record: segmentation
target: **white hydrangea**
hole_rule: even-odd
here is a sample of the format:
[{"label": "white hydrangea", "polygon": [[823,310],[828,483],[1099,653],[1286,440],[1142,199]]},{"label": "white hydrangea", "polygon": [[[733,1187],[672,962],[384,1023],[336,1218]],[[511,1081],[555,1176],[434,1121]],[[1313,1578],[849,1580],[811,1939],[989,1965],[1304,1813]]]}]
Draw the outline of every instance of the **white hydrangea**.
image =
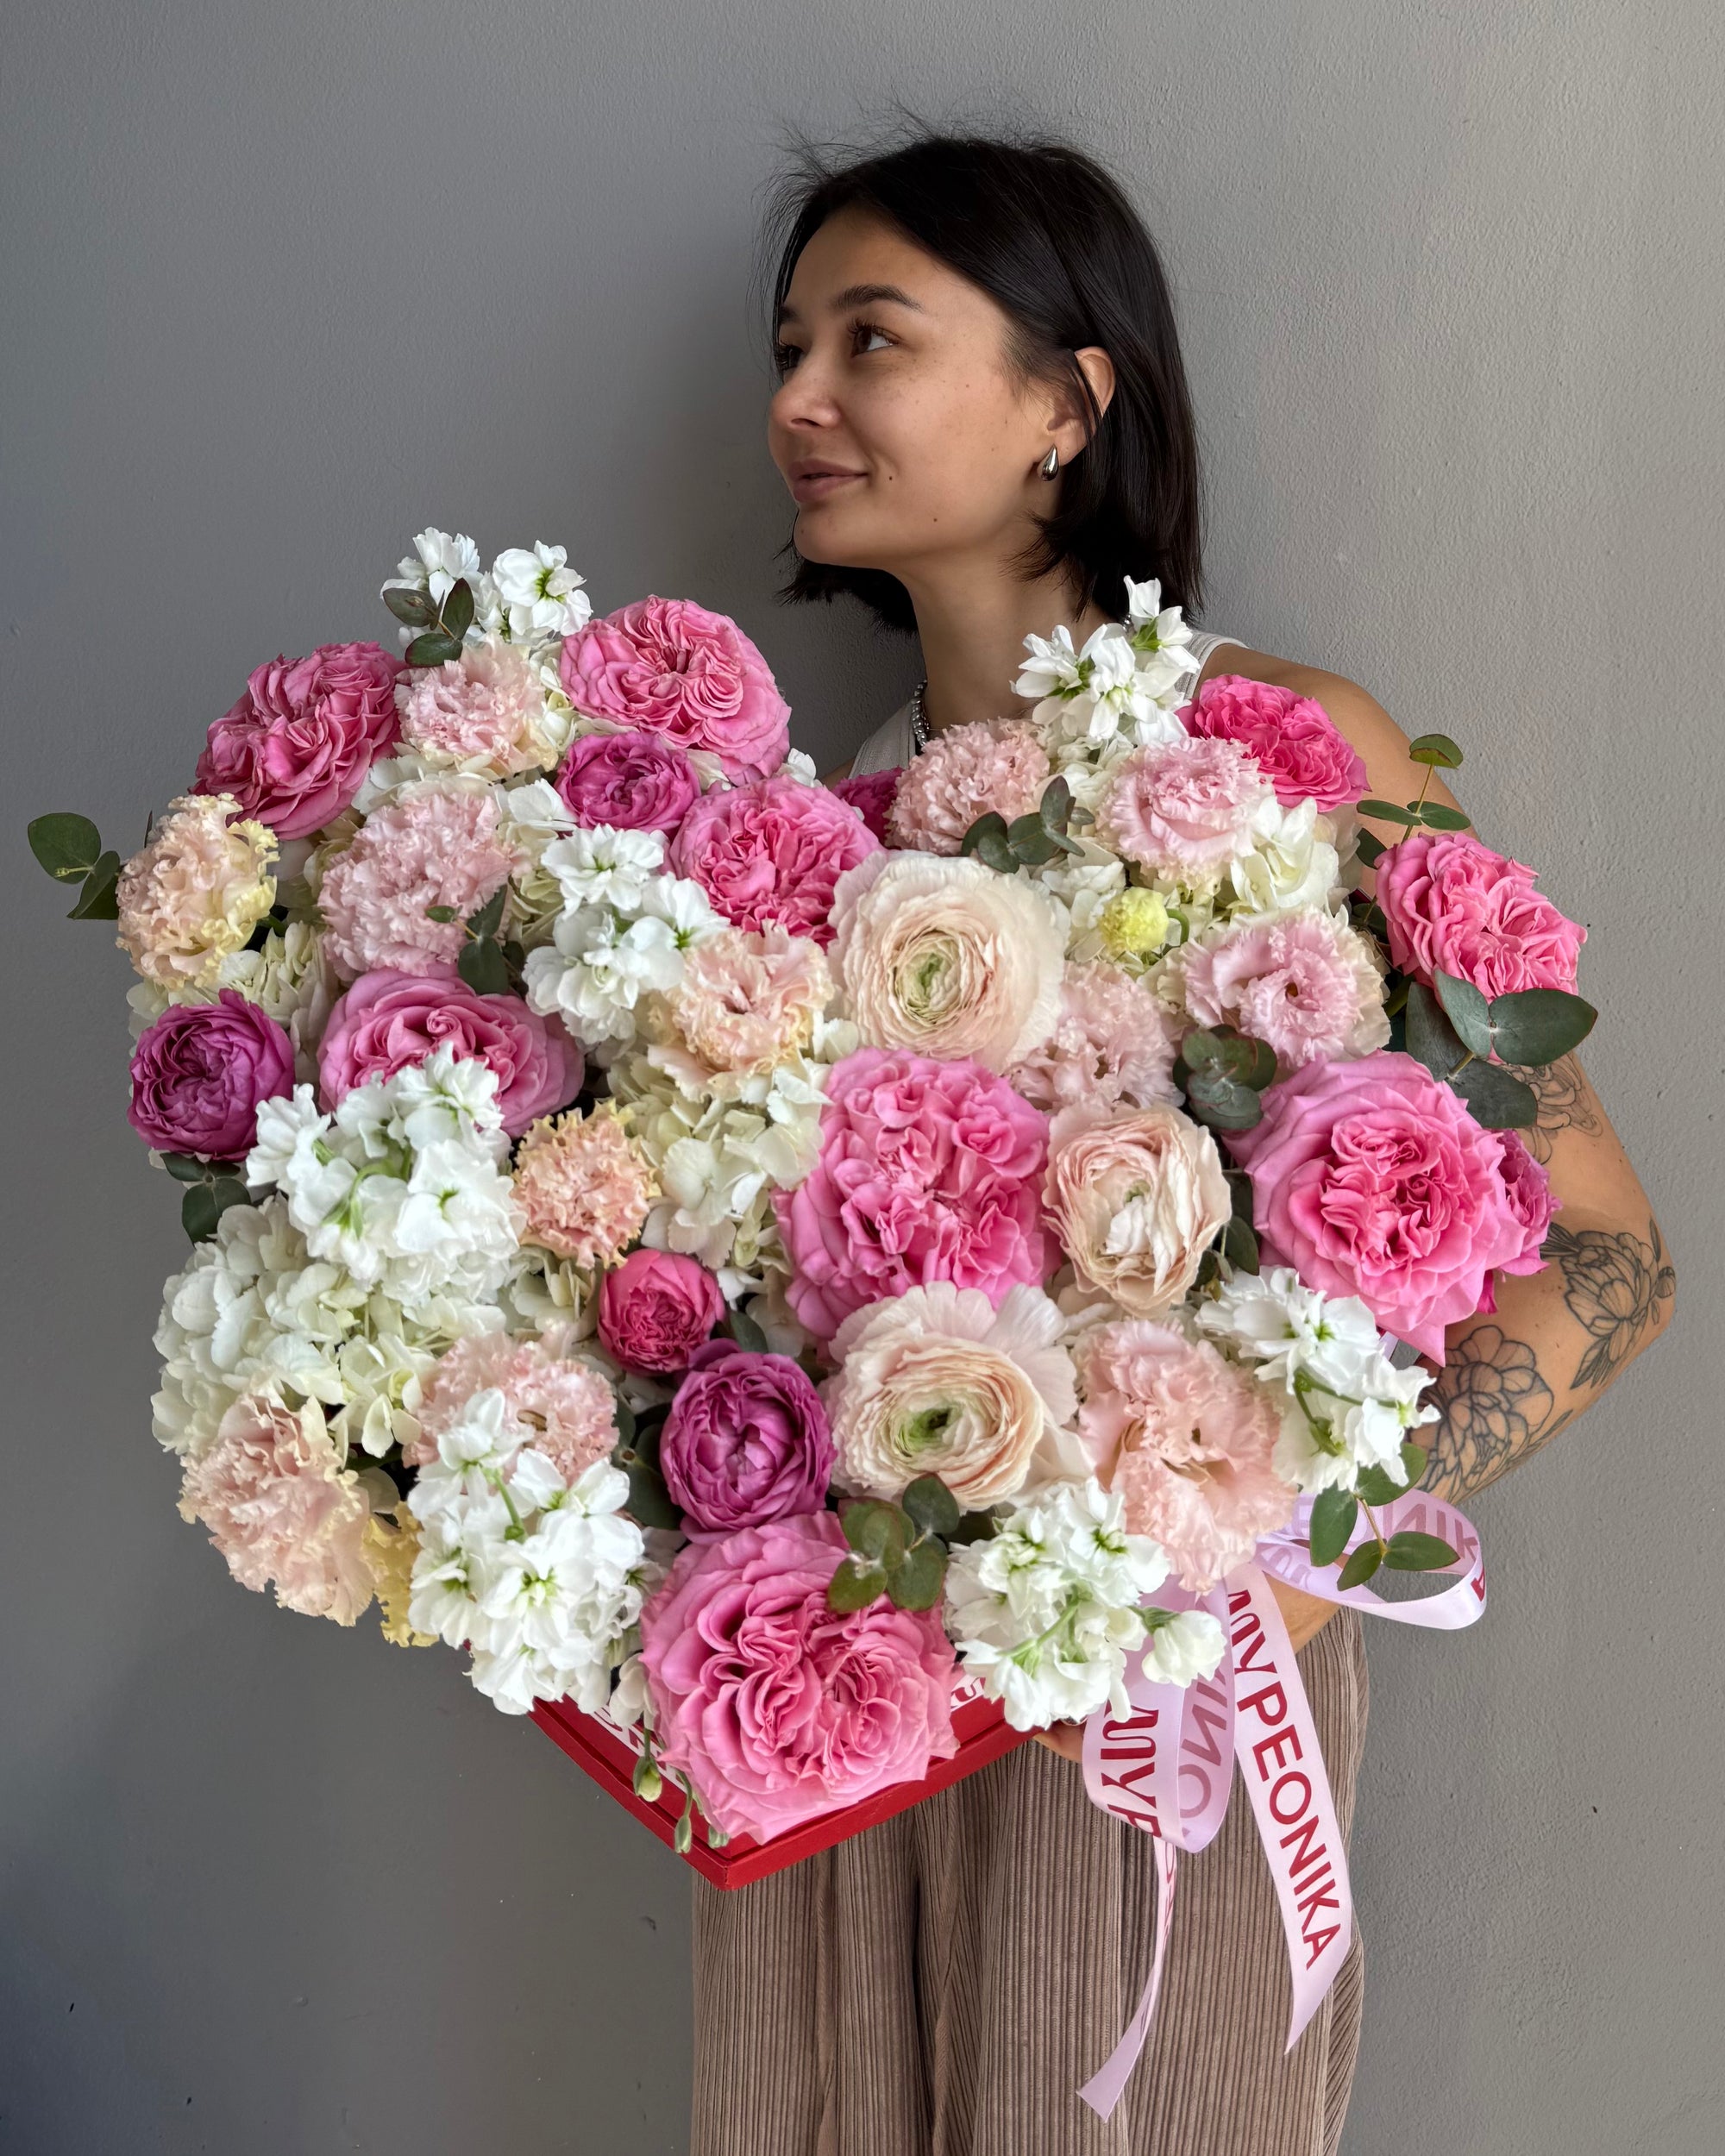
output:
[{"label": "white hydrangea", "polygon": [[1315,803],[1308,797],[1289,808],[1277,810],[1272,824],[1248,851],[1233,859],[1225,874],[1233,895],[1225,902],[1228,918],[1234,923],[1262,921],[1308,909],[1334,912],[1346,903],[1332,821],[1318,812]]}]

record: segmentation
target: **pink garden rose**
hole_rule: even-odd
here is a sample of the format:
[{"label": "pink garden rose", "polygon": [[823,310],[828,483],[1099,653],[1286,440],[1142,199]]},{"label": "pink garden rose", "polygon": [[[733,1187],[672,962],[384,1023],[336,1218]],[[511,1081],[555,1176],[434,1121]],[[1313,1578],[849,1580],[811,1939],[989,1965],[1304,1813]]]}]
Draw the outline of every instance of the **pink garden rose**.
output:
[{"label": "pink garden rose", "polygon": [[457,976],[408,973],[382,968],[361,975],[332,1006],[318,1053],[320,1087],[325,1106],[333,1108],[348,1090],[423,1062],[437,1047],[448,1044],[456,1055],[485,1061],[497,1075],[503,1126],[511,1137],[519,1137],[536,1119],[568,1105],[580,1091],[584,1072],[583,1055],[559,1023],[535,1013],[518,997],[511,993],[478,994]]},{"label": "pink garden rose", "polygon": [[641,1616],[642,1649],[662,1764],[691,1778],[708,1814],[726,1831],[766,1840],[821,1814],[925,1775],[933,1759],[950,1758],[957,1748],[950,1718],[955,1657],[937,1612],[901,1612],[883,1598],[858,1613],[841,1614],[827,1608],[826,1584],[849,1552],[837,1515],[821,1511],[686,1546]]},{"label": "pink garden rose", "polygon": [[1498,1133],[1503,1143],[1502,1168],[1509,1208],[1521,1225],[1524,1239],[1521,1256],[1501,1262],[1498,1270],[1513,1275],[1530,1275],[1541,1269],[1545,1262],[1540,1252],[1559,1202],[1552,1194],[1548,1172],[1532,1153],[1519,1132],[1512,1130]]},{"label": "pink garden rose", "polygon": [[1489,999],[1534,987],[1574,992],[1579,950],[1587,933],[1534,888],[1534,870],[1492,851],[1470,833],[1415,830],[1386,850],[1376,864],[1376,897],[1385,916],[1389,956],[1396,968],[1429,982],[1438,969],[1468,981]]},{"label": "pink garden rose", "polygon": [[648,732],[625,732],[585,735],[573,743],[555,776],[555,786],[579,825],[673,832],[700,794],[698,776],[687,754],[674,744]]},{"label": "pink garden rose", "polygon": [[1280,805],[1288,808],[1309,797],[1324,813],[1356,802],[1368,791],[1368,775],[1363,760],[1317,701],[1283,687],[1235,675],[1219,675],[1203,685],[1195,703],[1179,713],[1190,736],[1233,741],[1246,750],[1274,787]]},{"label": "pink garden rose", "polygon": [[1276,819],[1276,796],[1251,755],[1233,741],[1189,738],[1142,746],[1121,761],[1096,811],[1097,834],[1113,849],[1153,874],[1193,880],[1224,868],[1270,829]]},{"label": "pink garden rose", "polygon": [[792,934],[809,937],[825,948],[832,940],[828,921],[836,882],[842,873],[881,848],[858,816],[822,787],[805,786],[788,777],[775,777],[708,793],[692,808],[671,843],[669,864],[674,873],[699,883],[716,910],[739,927],[754,931],[775,919]]},{"label": "pink garden rose", "polygon": [[733,621],[689,601],[649,597],[589,624],[562,645],[559,668],[565,692],[579,711],[631,729],[658,734],[687,749],[704,750],[717,755],[732,778],[771,772],[784,761],[788,748],[788,710],[760,652]]},{"label": "pink garden rose", "polygon": [[1529,1255],[1530,1208],[1521,1188],[1512,1198],[1504,1168],[1505,1135],[1481,1128],[1456,1094],[1410,1056],[1385,1050],[1348,1062],[1316,1062],[1265,1091],[1261,1123],[1227,1139],[1252,1182],[1255,1225],[1268,1263],[1292,1264],[1305,1284],[1331,1296],[1359,1296],[1379,1326],[1442,1363],[1446,1329],[1482,1308],[1492,1269],[1517,1264]]},{"label": "pink garden rose", "polygon": [[829,790],[856,810],[872,835],[884,845],[887,841],[887,822],[902,773],[895,768],[847,778],[833,784]]},{"label": "pink garden rose", "polygon": [[725,1313],[724,1299],[712,1274],[690,1257],[641,1247],[602,1278],[598,1303],[597,1326],[601,1344],[618,1362],[630,1369],[665,1374],[685,1370]]},{"label": "pink garden rose", "polygon": [[172,1006],[141,1036],[132,1056],[129,1121],[147,1144],[160,1151],[193,1154],[223,1162],[242,1160],[255,1142],[256,1109],[263,1100],[292,1094],[294,1086],[294,1050],[287,1031],[258,1006],[232,989],[222,989],[214,1002]]},{"label": "pink garden rose", "polygon": [[812,1382],[796,1362],[781,1355],[746,1351],[728,1340],[712,1340],[695,1351],[660,1437],[660,1466],[671,1497],[694,1528],[724,1533],[819,1510],[824,1502],[836,1452],[825,1411]]},{"label": "pink garden rose", "polygon": [[310,655],[290,661],[281,657],[253,671],[245,693],[225,716],[213,723],[197,768],[195,792],[232,795],[246,815],[265,823],[281,841],[309,837],[349,806],[372,761],[394,747],[399,729],[394,689],[403,665],[373,642],[322,645]]},{"label": "pink garden rose", "polygon": [[939,1280],[983,1290],[996,1305],[1015,1282],[1038,1284],[1053,1268],[1054,1247],[1043,1225],[1040,1192],[1047,1151],[1047,1119],[1004,1081],[971,1061],[937,1062],[913,1055],[864,1049],[835,1064],[829,1075],[819,1161],[800,1187],[775,1194],[775,1212],[794,1270],[787,1300],[806,1329],[825,1339],[856,1308]]}]

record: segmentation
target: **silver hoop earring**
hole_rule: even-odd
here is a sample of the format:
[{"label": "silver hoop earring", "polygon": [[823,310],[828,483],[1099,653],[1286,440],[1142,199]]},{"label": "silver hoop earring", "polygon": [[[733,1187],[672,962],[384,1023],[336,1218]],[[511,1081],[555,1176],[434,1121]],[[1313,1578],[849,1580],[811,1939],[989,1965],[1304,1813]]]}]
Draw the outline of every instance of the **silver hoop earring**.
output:
[{"label": "silver hoop earring", "polygon": [[1051,445],[1046,455],[1038,467],[1041,475],[1045,480],[1051,481],[1057,476],[1060,467],[1057,447]]}]

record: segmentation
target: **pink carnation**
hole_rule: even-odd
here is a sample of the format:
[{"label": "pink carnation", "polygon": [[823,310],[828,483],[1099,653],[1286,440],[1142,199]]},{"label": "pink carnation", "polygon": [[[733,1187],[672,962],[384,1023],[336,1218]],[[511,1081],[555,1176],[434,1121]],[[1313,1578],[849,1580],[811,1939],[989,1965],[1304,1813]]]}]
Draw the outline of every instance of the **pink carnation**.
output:
[{"label": "pink carnation", "polygon": [[536,1014],[515,994],[478,994],[458,978],[379,970],[363,975],[332,1006],[318,1053],[320,1085],[325,1106],[332,1107],[351,1089],[421,1063],[444,1044],[459,1056],[482,1060],[496,1073],[504,1130],[517,1138],[537,1118],[568,1104],[580,1090],[584,1072],[582,1054],[558,1022]]},{"label": "pink carnation", "polygon": [[1187,1011],[1201,1027],[1230,1025],[1271,1047],[1283,1073],[1300,1068],[1318,1057],[1356,1057],[1388,1044],[1390,1027],[1383,1009],[1383,981],[1364,938],[1327,914],[1314,911],[1232,929],[1182,950],[1178,973]]},{"label": "pink carnation", "polygon": [[1417,830],[1387,849],[1376,865],[1376,896],[1385,917],[1389,952],[1395,967],[1429,982],[1438,969],[1468,981],[1488,998],[1537,987],[1574,991],[1579,950],[1587,933],[1533,888],[1535,871],[1492,851],[1470,833]]},{"label": "pink carnation", "polygon": [[585,1117],[572,1113],[536,1122],[517,1150],[513,1192],[526,1217],[521,1239],[588,1268],[612,1263],[640,1233],[656,1188],[644,1154],[611,1103],[604,1102]]},{"label": "pink carnation", "polygon": [[[325,951],[340,973],[349,978],[380,968],[411,974],[454,968],[465,937],[464,919],[492,895],[505,881],[514,862],[499,837],[498,809],[491,791],[475,785],[429,781],[405,789],[378,809],[325,869],[318,899],[326,926]],[[448,908],[455,918],[444,923],[430,918],[431,907]]]},{"label": "pink carnation", "polygon": [[740,928],[756,930],[771,920],[825,947],[832,938],[828,923],[836,881],[844,871],[881,849],[859,817],[824,787],[803,785],[787,777],[775,777],[708,793],[689,812],[672,843],[669,863],[674,873],[699,883],[716,910]]},{"label": "pink carnation", "polygon": [[858,1613],[838,1614],[827,1608],[826,1585],[849,1551],[837,1516],[825,1512],[783,1519],[685,1548],[641,1615],[642,1647],[662,1763],[691,1778],[708,1814],[726,1831],[766,1840],[821,1814],[926,1775],[932,1762],[956,1752],[950,1715],[955,1658],[937,1612],[900,1611],[884,1597]]},{"label": "pink carnation", "polygon": [[712,935],[687,952],[681,981],[668,997],[671,1020],[692,1055],[710,1071],[751,1074],[768,1070],[809,1045],[814,1025],[834,994],[832,978],[819,946],[812,939],[790,936],[775,922],[756,934],[729,928]]},{"label": "pink carnation", "polygon": [[545,711],[544,693],[526,655],[511,645],[494,642],[465,646],[457,657],[410,674],[395,690],[404,743],[437,765],[481,768],[503,776],[540,768],[547,757],[543,731]]},{"label": "pink carnation", "polygon": [[733,778],[775,770],[784,761],[788,748],[788,710],[761,654],[733,621],[687,601],[649,597],[588,625],[562,644],[559,669],[566,693],[579,711],[629,728],[662,735],[684,749],[712,752]]},{"label": "pink carnation", "polygon": [[834,783],[829,791],[856,810],[873,836],[884,845],[887,836],[887,821],[902,773],[896,768],[847,778]]},{"label": "pink carnation", "polygon": [[1080,1412],[1081,1428],[1107,1485],[1125,1497],[1127,1529],[1160,1542],[1185,1588],[1205,1593],[1251,1553],[1258,1538],[1288,1524],[1296,1493],[1276,1475],[1271,1463],[1281,1418],[1269,1395],[1208,1342],[1195,1342],[1155,1321],[1134,1319],[1096,1327],[1084,1336],[1076,1351],[1080,1382],[1087,1398]]},{"label": "pink carnation", "polygon": [[394,686],[404,667],[374,642],[323,645],[310,655],[291,661],[280,657],[254,670],[241,699],[211,726],[197,768],[195,792],[234,796],[244,814],[265,823],[281,841],[308,837],[349,806],[372,761],[394,747],[398,731]]},{"label": "pink carnation", "polygon": [[1355,1062],[1315,1062],[1266,1090],[1261,1122],[1227,1140],[1252,1181],[1255,1225],[1268,1262],[1293,1264],[1303,1283],[1332,1296],[1358,1295],[1380,1326],[1440,1363],[1445,1356],[1445,1329],[1481,1309],[1492,1270],[1527,1257],[1528,1206],[1521,1191],[1513,1200],[1504,1175],[1502,1136],[1476,1123],[1458,1095],[1408,1055],[1382,1050]]},{"label": "pink carnation", "polygon": [[894,847],[956,856],[965,833],[981,815],[994,812],[1009,822],[1036,809],[1051,777],[1051,765],[1032,726],[1026,720],[999,720],[963,724],[938,735],[903,772],[887,823],[887,838]]},{"label": "pink carnation", "polygon": [[612,1387],[593,1366],[568,1357],[569,1327],[555,1324],[538,1338],[516,1338],[499,1332],[459,1339],[445,1352],[423,1385],[418,1413],[422,1435],[402,1448],[405,1462],[422,1467],[437,1459],[437,1440],[459,1421],[474,1395],[491,1388],[502,1392],[512,1417],[527,1420],[533,1430],[532,1448],[548,1458],[567,1482],[573,1483],[586,1469],[609,1455],[618,1442]]},{"label": "pink carnation", "polygon": [[1189,738],[1142,747],[1122,761],[1097,811],[1097,832],[1106,844],[1153,874],[1192,877],[1224,868],[1270,826],[1276,800],[1273,791],[1251,756],[1233,740]]},{"label": "pink carnation", "polygon": [[629,731],[582,736],[573,743],[555,777],[555,787],[577,823],[582,825],[674,832],[699,796],[699,784],[693,767],[684,750],[649,733]]},{"label": "pink carnation", "polygon": [[1355,803],[1368,791],[1368,775],[1363,760],[1315,699],[1300,696],[1288,688],[1235,675],[1221,675],[1204,684],[1195,702],[1179,713],[1190,736],[1233,740],[1249,753],[1285,808],[1311,798],[1321,812]]},{"label": "pink carnation", "polygon": [[938,1062],[908,1053],[888,1054],[862,1049],[832,1068],[816,1168],[797,1189],[775,1193],[775,1212],[794,1270],[787,1300],[806,1329],[825,1339],[856,1308],[937,1281],[982,1289],[997,1306],[1013,1283],[1039,1283],[1058,1261],[1042,1223],[1039,1188],[1047,1158],[1046,1119],[1001,1080],[971,1061]]},{"label": "pink carnation", "polygon": [[1085,1105],[1141,1106],[1178,1100],[1170,1075],[1177,1040],[1170,1015],[1154,993],[1122,968],[1103,963],[1067,965],[1063,979],[1060,1016],[1053,1031],[1038,1049],[1010,1068],[1007,1075],[1017,1090],[1038,1106],[1051,1111]]}]

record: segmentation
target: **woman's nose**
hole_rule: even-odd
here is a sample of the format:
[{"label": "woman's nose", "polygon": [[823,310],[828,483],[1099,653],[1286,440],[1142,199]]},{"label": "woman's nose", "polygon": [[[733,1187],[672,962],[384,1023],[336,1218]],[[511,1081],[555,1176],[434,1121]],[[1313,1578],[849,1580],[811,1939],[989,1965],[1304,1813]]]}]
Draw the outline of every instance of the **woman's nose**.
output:
[{"label": "woman's nose", "polygon": [[773,423],[787,430],[830,428],[837,422],[838,411],[829,374],[812,354],[805,354],[781,383],[771,401],[770,412]]}]

